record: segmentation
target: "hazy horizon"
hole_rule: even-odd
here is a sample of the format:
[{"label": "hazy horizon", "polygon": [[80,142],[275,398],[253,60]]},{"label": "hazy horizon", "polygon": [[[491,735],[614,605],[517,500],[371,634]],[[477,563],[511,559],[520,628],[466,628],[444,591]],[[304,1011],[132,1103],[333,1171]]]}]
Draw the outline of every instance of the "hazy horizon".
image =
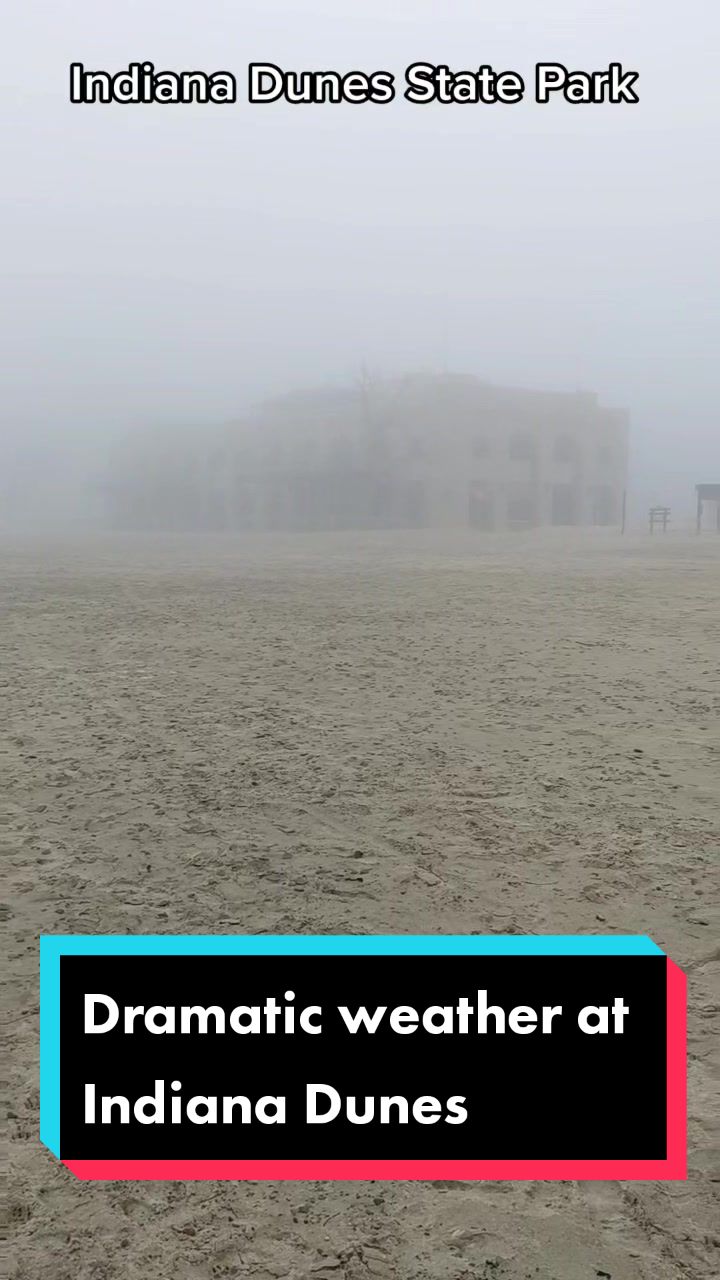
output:
[{"label": "hazy horizon", "polygon": [[[691,509],[695,482],[720,478],[718,407],[718,181],[713,160],[720,103],[711,26],[718,16],[708,0],[690,0],[679,17],[675,4],[640,0],[629,14],[624,0],[550,0],[540,13],[531,0],[481,6],[462,0],[445,7],[422,0],[293,3],[268,0],[236,6],[212,0],[200,10],[188,0],[107,7],[63,0],[48,10],[31,0],[10,19],[17,55],[7,73],[12,115],[6,138],[5,269],[4,487],[16,514],[33,502],[46,514],[80,515],[88,484],[116,436],[178,422],[209,426],[241,416],[250,403],[287,390],[352,379],[363,364],[383,375],[418,370],[470,373],[490,382],[558,391],[593,390],[603,403],[628,409],[631,419],[631,486],[639,502],[667,500]],[[246,66],[255,59],[301,68],[402,70],[418,58],[466,69],[485,62],[529,76],[543,58],[593,70],[616,60],[640,73],[638,106],[409,106],[252,106],[243,101]],[[241,99],[233,107],[73,106],[66,100],[69,62],[116,71],[144,57],[168,68],[230,69],[238,78]],[[31,479],[47,463],[40,498]]]}]

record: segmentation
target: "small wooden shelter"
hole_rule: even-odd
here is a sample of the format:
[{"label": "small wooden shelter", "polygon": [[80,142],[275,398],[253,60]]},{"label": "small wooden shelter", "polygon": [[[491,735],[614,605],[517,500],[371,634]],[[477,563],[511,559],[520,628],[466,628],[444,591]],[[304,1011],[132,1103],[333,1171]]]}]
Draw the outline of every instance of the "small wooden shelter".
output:
[{"label": "small wooden shelter", "polygon": [[716,529],[720,533],[720,483],[705,483],[696,485],[697,502],[696,531],[699,534],[702,528],[702,522],[704,503],[711,502],[715,504],[716,518]]}]

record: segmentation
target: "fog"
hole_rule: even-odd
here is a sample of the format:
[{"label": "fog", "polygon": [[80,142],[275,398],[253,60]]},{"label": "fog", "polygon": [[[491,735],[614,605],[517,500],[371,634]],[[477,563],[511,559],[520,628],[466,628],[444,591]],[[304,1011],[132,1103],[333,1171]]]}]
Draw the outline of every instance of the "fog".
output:
[{"label": "fog", "polygon": [[[200,434],[244,415],[256,401],[296,388],[351,383],[362,367],[389,378],[414,370],[467,373],[496,384],[560,391],[593,390],[604,404],[628,409],[631,421],[630,490],[638,510],[648,501],[668,501],[690,510],[696,481],[720,479],[717,360],[719,324],[717,7],[713,0],[690,0],[680,9],[668,0],[496,0],[490,2],[245,0],[128,0],[120,6],[77,0],[29,1],[6,21],[9,97],[4,131],[3,520],[31,524],[102,519],[99,488],[117,438],[191,427]],[[416,58],[471,69],[484,62],[531,77],[539,59],[594,70],[615,61],[640,72],[638,106],[539,106],[530,97],[517,106],[252,106],[243,101],[247,62],[268,59],[286,68],[389,69],[399,77]],[[238,76],[239,102],[232,106],[73,106],[66,100],[69,62],[115,71],[140,58],[172,68],[228,69]]]}]

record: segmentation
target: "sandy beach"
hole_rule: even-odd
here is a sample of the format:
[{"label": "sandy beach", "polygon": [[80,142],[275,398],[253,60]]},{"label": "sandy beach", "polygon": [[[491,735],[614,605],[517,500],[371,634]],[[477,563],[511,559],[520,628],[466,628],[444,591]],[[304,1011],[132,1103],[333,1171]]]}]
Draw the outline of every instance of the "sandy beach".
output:
[{"label": "sandy beach", "polygon": [[[2,980],[10,1040],[11,1230],[15,1280],[109,1280],[145,1276],[182,1280],[364,1280],[368,1277],[457,1280],[708,1280],[717,1273],[717,1056],[717,859],[720,846],[720,537],[620,537],[613,531],[547,531],[531,536],[412,533],[4,540],[1,560],[3,721],[10,963]],[[275,933],[646,932],[687,971],[689,982],[689,1178],[687,1183],[433,1184],[81,1184],[57,1163],[38,1139],[38,937],[39,933],[230,932]]]}]

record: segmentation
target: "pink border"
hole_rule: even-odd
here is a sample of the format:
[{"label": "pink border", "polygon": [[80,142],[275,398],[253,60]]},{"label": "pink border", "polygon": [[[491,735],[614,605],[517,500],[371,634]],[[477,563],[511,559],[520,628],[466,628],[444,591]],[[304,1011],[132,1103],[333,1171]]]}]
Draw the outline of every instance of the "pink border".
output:
[{"label": "pink border", "polygon": [[66,1167],[81,1180],[467,1180],[683,1180],[687,1177],[686,1156],[686,975],[667,957],[667,1159],[659,1160],[594,1161],[590,1160],[469,1161],[365,1160],[64,1160]]}]

